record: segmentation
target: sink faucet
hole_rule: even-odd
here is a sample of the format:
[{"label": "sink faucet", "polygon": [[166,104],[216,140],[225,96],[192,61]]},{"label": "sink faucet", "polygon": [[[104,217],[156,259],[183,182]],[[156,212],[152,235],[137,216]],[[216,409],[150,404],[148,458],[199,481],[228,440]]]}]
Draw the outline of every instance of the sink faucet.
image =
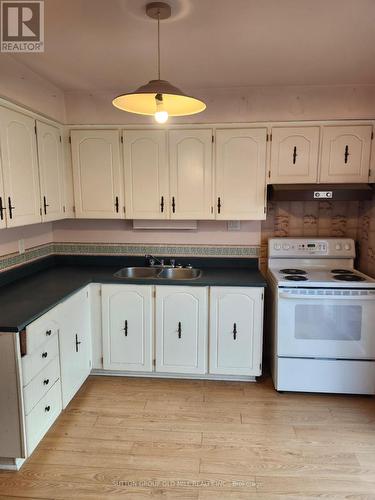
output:
[{"label": "sink faucet", "polygon": [[156,257],[152,255],[145,255],[145,257],[148,261],[150,267],[175,267],[175,259],[170,259],[170,264],[168,265],[165,264],[165,259],[159,259]]}]

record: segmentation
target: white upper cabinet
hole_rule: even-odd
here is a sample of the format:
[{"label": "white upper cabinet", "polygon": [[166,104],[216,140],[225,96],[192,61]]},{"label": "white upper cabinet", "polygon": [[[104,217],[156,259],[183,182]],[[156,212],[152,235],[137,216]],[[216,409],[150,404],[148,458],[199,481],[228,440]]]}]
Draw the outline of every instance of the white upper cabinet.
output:
[{"label": "white upper cabinet", "polygon": [[37,138],[39,165],[42,217],[42,221],[51,221],[61,219],[65,217],[63,209],[64,188],[63,181],[64,171],[63,167],[62,140],[60,130],[55,127],[37,120]]},{"label": "white upper cabinet", "polygon": [[320,127],[277,127],[272,129],[271,156],[271,162],[269,176],[269,183],[276,184],[284,183],[288,184],[305,183],[313,183],[317,182]]},{"label": "white upper cabinet", "polygon": [[208,305],[207,288],[201,287],[175,286],[156,286],[156,371],[174,373],[207,373],[207,354],[208,316],[207,311]]},{"label": "white upper cabinet", "polygon": [[210,291],[210,350],[209,354],[210,364],[209,373],[215,374],[259,376],[261,373],[262,351],[263,305],[263,288],[223,287],[212,287]]},{"label": "white upper cabinet", "polygon": [[171,218],[176,219],[213,219],[212,186],[212,129],[192,129],[190,130],[173,130],[169,132],[170,183]]},{"label": "white upper cabinet", "polygon": [[267,132],[266,128],[242,129],[219,129],[216,133],[216,197],[215,201],[216,207],[216,219],[229,220],[257,220],[265,218],[266,189],[266,138]]},{"label": "white upper cabinet", "polygon": [[103,359],[104,369],[138,371],[152,371],[153,347],[153,323],[152,286],[137,286],[121,285],[102,285],[102,320],[103,342]]},{"label": "white upper cabinet", "polygon": [[159,130],[124,130],[123,137],[125,180],[125,195],[126,219],[164,219],[169,218],[169,183],[167,149],[167,136],[165,131]]},{"label": "white upper cabinet", "polygon": [[5,203],[6,208],[7,226],[13,227],[41,222],[40,207],[40,198],[38,164],[35,129],[35,123],[34,119],[12,110],[5,108],[0,108],[0,135]]},{"label": "white upper cabinet", "polygon": [[120,219],[124,217],[123,209],[122,184],[122,172],[120,156],[119,134],[118,130],[72,130],[71,135],[75,202],[76,214],[77,218],[110,219]]},{"label": "white upper cabinet", "polygon": [[371,143],[372,125],[359,125],[349,126],[341,125],[339,126],[329,126],[323,127],[323,134],[320,175],[319,181],[322,183],[339,183],[362,182],[368,182],[369,176]]}]

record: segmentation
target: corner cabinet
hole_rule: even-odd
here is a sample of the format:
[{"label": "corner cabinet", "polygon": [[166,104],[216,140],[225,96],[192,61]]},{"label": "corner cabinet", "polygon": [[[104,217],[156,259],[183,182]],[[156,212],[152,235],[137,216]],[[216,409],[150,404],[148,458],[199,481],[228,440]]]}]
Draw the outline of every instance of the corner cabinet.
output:
[{"label": "corner cabinet", "polygon": [[77,218],[108,219],[119,219],[124,218],[124,213],[122,189],[122,170],[119,132],[115,130],[71,130],[71,136],[75,208]]},{"label": "corner cabinet", "polygon": [[232,129],[217,129],[216,134],[216,200],[216,219],[229,220],[255,220],[266,219],[266,153],[267,128],[241,129]]},{"label": "corner cabinet", "polygon": [[63,208],[64,202],[64,170],[61,132],[57,127],[38,121],[36,123],[40,182],[41,204],[42,209],[41,213],[43,222],[52,221],[64,218],[65,216]]},{"label": "corner cabinet", "polygon": [[320,127],[280,127],[272,128],[271,157],[269,176],[269,183],[276,184],[316,183],[318,175],[319,142],[320,134]]},{"label": "corner cabinet", "polygon": [[167,132],[160,130],[123,130],[124,169],[125,177],[125,191],[126,217],[132,219],[164,219],[169,218],[169,184],[167,150]]},{"label": "corner cabinet", "polygon": [[207,370],[207,347],[208,317],[207,313],[208,303],[208,289],[204,287],[172,286],[156,286],[156,321],[155,325],[156,335],[156,372],[177,373],[204,374]]},{"label": "corner cabinet", "polygon": [[213,130],[209,129],[188,129],[184,130],[170,130],[169,135],[170,183],[171,219],[214,219],[212,196],[212,182],[213,178],[212,167]]},{"label": "corner cabinet", "polygon": [[59,337],[60,357],[61,373],[62,405],[64,409],[86,379],[90,373],[92,356],[91,351],[91,342],[89,289],[86,287],[73,295],[60,305],[56,307],[57,320],[59,324]]},{"label": "corner cabinet", "polygon": [[9,109],[0,107],[0,132],[1,156],[4,190],[2,198],[2,224],[6,218],[6,227],[14,227],[41,222],[39,178],[37,150],[35,128],[35,120],[30,117]]},{"label": "corner cabinet", "polygon": [[210,291],[210,335],[209,374],[260,376],[262,369],[262,340],[263,318],[263,288],[221,287],[212,287]]},{"label": "corner cabinet", "polygon": [[152,371],[153,367],[153,287],[147,285],[143,286],[123,285],[102,285],[102,322],[103,344],[103,368],[109,370],[144,371]]},{"label": "corner cabinet", "polygon": [[320,176],[319,180],[323,183],[335,183],[368,182],[369,176],[372,133],[372,125],[356,125],[354,126],[329,126],[323,127],[323,133]]}]

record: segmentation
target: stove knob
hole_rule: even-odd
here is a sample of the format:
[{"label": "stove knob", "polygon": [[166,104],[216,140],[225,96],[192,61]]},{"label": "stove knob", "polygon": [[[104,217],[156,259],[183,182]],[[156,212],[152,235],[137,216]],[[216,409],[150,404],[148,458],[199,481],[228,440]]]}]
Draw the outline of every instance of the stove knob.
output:
[{"label": "stove knob", "polygon": [[277,244],[274,244],[274,249],[276,250],[280,250],[281,249],[281,245],[279,243],[275,243]]},{"label": "stove knob", "polygon": [[342,245],[339,243],[338,242],[335,246],[335,248],[337,251],[341,251],[342,249]]},{"label": "stove knob", "polygon": [[344,249],[348,251],[351,250],[351,246],[348,242],[347,244],[345,244],[344,248],[346,248]]},{"label": "stove knob", "polygon": [[283,244],[283,249],[285,250],[289,250],[290,246],[289,244]]}]

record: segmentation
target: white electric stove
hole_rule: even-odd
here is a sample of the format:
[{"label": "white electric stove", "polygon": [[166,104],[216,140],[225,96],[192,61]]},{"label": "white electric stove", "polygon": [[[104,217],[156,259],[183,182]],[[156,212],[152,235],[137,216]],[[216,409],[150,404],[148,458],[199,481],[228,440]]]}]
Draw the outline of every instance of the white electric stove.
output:
[{"label": "white electric stove", "polygon": [[375,394],[375,280],[354,269],[355,243],[352,239],[332,238],[274,238],[269,240],[268,276],[270,295],[271,328],[273,341],[273,355],[272,372],[275,388],[280,391],[324,392],[363,394]]}]

